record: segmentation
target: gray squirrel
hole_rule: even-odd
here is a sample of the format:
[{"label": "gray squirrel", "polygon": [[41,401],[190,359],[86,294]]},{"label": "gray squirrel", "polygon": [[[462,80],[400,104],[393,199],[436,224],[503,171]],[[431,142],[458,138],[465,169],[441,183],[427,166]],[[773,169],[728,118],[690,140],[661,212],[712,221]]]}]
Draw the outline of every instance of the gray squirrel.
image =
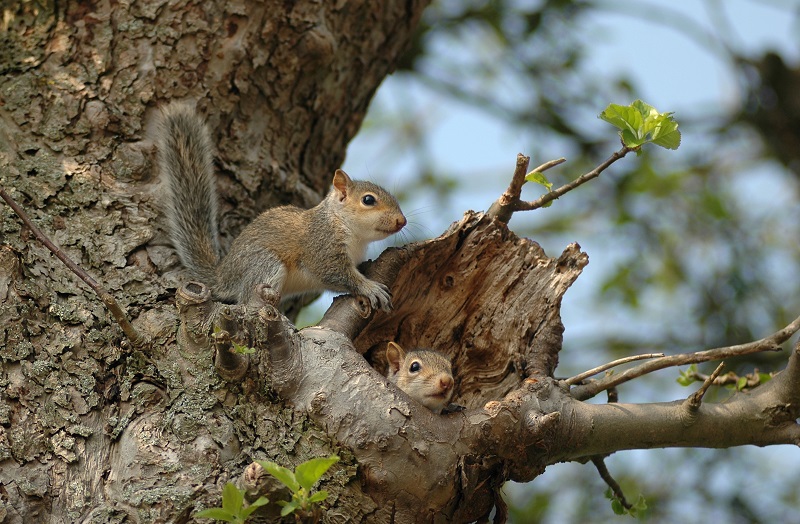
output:
[{"label": "gray squirrel", "polygon": [[367,244],[385,238],[401,230],[407,222],[394,196],[378,185],[365,181],[352,180],[343,170],[335,170],[332,189],[319,205],[306,210],[291,205],[268,209],[251,222],[233,242],[228,253],[221,260],[217,217],[218,209],[211,137],[205,123],[190,106],[174,102],[162,110],[156,138],[158,165],[166,186],[166,211],[170,238],[182,263],[194,278],[208,285],[215,299],[235,303],[247,302],[258,283],[267,284],[284,298],[324,290],[338,291],[364,296],[374,309],[391,310],[391,294],[385,285],[366,278],[355,266],[365,259]]},{"label": "gray squirrel", "polygon": [[454,381],[450,360],[443,354],[437,351],[426,349],[417,349],[406,352],[400,345],[394,342],[388,342],[386,353],[389,368],[386,375],[389,381],[395,384],[409,396],[435,413],[440,414],[448,405],[453,393]]}]

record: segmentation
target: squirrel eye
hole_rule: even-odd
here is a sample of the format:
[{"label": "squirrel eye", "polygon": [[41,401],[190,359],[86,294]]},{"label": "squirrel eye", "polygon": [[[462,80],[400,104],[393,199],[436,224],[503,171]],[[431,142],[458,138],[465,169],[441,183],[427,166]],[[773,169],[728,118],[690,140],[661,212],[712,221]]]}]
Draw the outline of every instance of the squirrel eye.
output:
[{"label": "squirrel eye", "polygon": [[374,195],[370,194],[367,194],[362,197],[362,203],[367,206],[373,206],[377,204],[377,200]]},{"label": "squirrel eye", "polygon": [[413,373],[420,371],[421,367],[420,363],[416,361],[414,361],[410,366],[409,371]]}]

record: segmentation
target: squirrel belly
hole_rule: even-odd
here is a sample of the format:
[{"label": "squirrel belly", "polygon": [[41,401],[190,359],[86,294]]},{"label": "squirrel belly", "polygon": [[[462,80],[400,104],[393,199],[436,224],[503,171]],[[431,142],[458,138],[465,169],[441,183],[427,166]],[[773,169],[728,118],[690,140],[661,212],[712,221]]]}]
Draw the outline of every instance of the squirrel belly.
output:
[{"label": "squirrel belly", "polygon": [[342,170],[335,170],[332,189],[319,205],[307,210],[291,206],[282,206],[265,211],[249,224],[233,242],[229,252],[221,260],[217,221],[217,196],[213,165],[213,148],[208,128],[188,105],[172,104],[163,109],[158,128],[158,164],[166,187],[166,211],[170,238],[182,263],[193,277],[209,285],[215,298],[227,302],[247,302],[258,284],[267,284],[285,298],[295,295],[326,290],[345,292],[365,296],[373,308],[391,309],[391,295],[387,287],[363,276],[356,267],[363,259],[367,244],[400,231],[407,223],[393,194],[370,182],[353,180]]}]

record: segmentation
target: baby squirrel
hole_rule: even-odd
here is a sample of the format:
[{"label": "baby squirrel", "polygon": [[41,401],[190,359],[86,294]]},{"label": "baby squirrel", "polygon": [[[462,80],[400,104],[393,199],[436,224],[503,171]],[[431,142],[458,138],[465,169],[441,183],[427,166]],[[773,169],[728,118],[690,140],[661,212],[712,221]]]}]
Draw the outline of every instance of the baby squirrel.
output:
[{"label": "baby squirrel", "polygon": [[335,170],[332,189],[320,204],[307,210],[292,206],[282,206],[265,211],[249,224],[233,242],[229,252],[221,260],[217,219],[217,196],[210,134],[203,120],[188,105],[172,104],[162,110],[157,137],[159,168],[166,182],[166,209],[170,237],[180,259],[193,277],[209,285],[215,298],[227,302],[247,302],[258,283],[267,284],[284,297],[325,290],[345,292],[366,297],[374,309],[391,310],[391,294],[385,285],[366,278],[357,269],[356,265],[364,260],[367,246],[370,242],[383,239],[401,230],[407,222],[394,196],[384,189],[370,182],[352,180],[343,170]]},{"label": "baby squirrel", "polygon": [[389,365],[387,376],[390,382],[394,383],[409,396],[434,412],[438,414],[447,406],[453,393],[454,380],[450,361],[442,354],[433,350],[419,349],[406,352],[402,347],[394,342],[388,342],[386,354]]}]

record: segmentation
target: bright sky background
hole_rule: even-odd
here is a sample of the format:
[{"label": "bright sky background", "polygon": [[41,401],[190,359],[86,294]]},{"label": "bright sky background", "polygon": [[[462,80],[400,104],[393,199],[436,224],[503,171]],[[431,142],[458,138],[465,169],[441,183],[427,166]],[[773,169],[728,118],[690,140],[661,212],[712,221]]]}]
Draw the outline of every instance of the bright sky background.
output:
[{"label": "bright sky background", "polygon": [[[635,79],[639,88],[638,97],[662,111],[674,111],[679,122],[682,115],[721,114],[741,96],[739,81],[707,46],[666,25],[645,21],[641,17],[606,13],[583,20],[586,41],[591,41],[590,62],[599,75],[617,71],[626,72]],[[533,138],[481,111],[450,100],[405,78],[389,77],[377,93],[376,103],[385,108],[411,100],[421,113],[436,122],[427,145],[435,165],[446,167],[464,180],[455,191],[450,205],[442,205],[435,195],[421,196],[419,201],[402,202],[405,211],[422,210],[410,219],[420,224],[429,237],[438,235],[467,209],[485,210],[504,190],[512,173],[517,153],[531,154]],[[683,11],[694,23],[724,37],[740,55],[756,56],[768,49],[778,50],[792,65],[800,61],[800,30],[795,23],[796,17],[787,17],[788,7],[800,8],[800,2],[773,0],[728,0],[713,2],[690,0],[675,2],[651,0],[647,2],[605,2],[617,13],[625,6],[662,6]],[[581,238],[569,238],[559,245],[543,245],[550,256],[557,256],[570,240],[577,240],[592,261],[565,298],[562,313],[565,328],[565,348],[577,340],[588,340],[595,329],[620,329],[627,324],[626,318],[597,318],[596,312],[586,310],[584,298],[589,295],[615,255],[605,236]],[[413,162],[402,162],[387,166],[383,159],[384,149],[377,147],[374,139],[362,133],[351,143],[344,169],[354,177],[372,179],[390,188],[403,187],[405,182],[413,178]],[[786,194],[779,168],[765,164],[753,178],[766,198],[782,204],[796,203],[796,195]],[[799,455],[782,446],[757,455],[757,462],[787,455],[796,462]],[[641,466],[643,477],[652,463],[645,458],[649,452],[629,452],[621,460],[632,459]],[[724,5],[726,16],[723,21],[711,20],[705,7],[709,4]],[[652,391],[636,401],[665,401],[664,391]],[[584,354],[577,362],[584,368],[603,363],[602,355],[594,362]],[[531,166],[564,155],[563,151],[553,150],[546,159],[532,158]],[[527,185],[522,196],[532,200],[541,192]],[[569,359],[562,358],[561,374],[583,370],[569,368]],[[702,143],[703,136],[683,136],[684,142]],[[517,229],[527,218],[512,220],[511,229]],[[383,246],[376,246],[369,256],[376,256]],[[632,100],[609,100],[626,105]],[[681,149],[669,155],[681,156]],[[327,294],[322,300],[329,304],[330,298]],[[418,227],[413,233],[424,236]]]},{"label": "bright sky background", "polygon": [[[800,3],[763,0],[724,0],[726,18],[712,21],[705,7],[709,2],[693,0],[678,2],[653,1],[645,2],[606,1],[606,13],[593,11],[591,17],[584,17],[584,40],[589,43],[589,65],[598,71],[598,78],[607,77],[609,72],[628,72],[640,87],[637,96],[662,111],[674,111],[676,118],[721,114],[741,96],[739,80],[708,45],[673,29],[671,25],[648,21],[640,16],[620,14],[623,7],[634,5],[658,18],[664,18],[656,9],[666,6],[670,11],[681,10],[690,21],[712,34],[722,34],[740,55],[757,55],[767,49],[779,49],[785,58],[799,60],[798,30],[785,7]],[[408,230],[417,240],[438,235],[467,209],[484,210],[507,186],[518,153],[531,154],[542,142],[480,110],[452,100],[400,75],[389,77],[377,93],[374,105],[406,112],[408,101],[432,125],[426,146],[435,165],[457,175],[461,182],[447,203],[432,192],[415,197],[414,202],[401,202],[412,223]],[[565,346],[569,346],[571,337],[582,338],[597,329],[614,329],[632,324],[624,318],[590,320],[581,306],[619,254],[614,237],[607,232],[581,236],[567,236],[557,242],[541,242],[549,256],[557,256],[570,241],[577,241],[590,256],[590,264],[567,295],[564,302]],[[391,189],[405,186],[415,176],[413,159],[386,164],[386,152],[393,147],[364,131],[351,142],[344,168],[352,177],[373,179]],[[758,185],[760,194],[774,206],[779,203],[789,204],[795,196],[786,192],[776,166],[764,165],[758,175],[747,179]],[[666,155],[679,161],[689,148],[702,143],[704,137],[684,133],[682,148]],[[517,214],[510,224],[517,231],[540,216],[536,212]],[[531,166],[559,156],[570,156],[568,151],[547,149],[547,158],[532,158]],[[523,198],[534,199],[541,193],[537,186],[529,185],[523,189]],[[569,162],[552,171],[567,177],[578,176],[569,169]],[[598,107],[595,115],[588,115],[586,125],[606,125],[593,117],[604,108]],[[369,256],[377,256],[385,245],[373,245]],[[625,105],[632,100],[608,100]],[[661,317],[656,310],[647,312],[652,317]],[[590,191],[588,184],[576,191]],[[602,178],[589,184],[603,184]]]},{"label": "bright sky background", "polygon": [[[708,46],[673,29],[670,25],[647,21],[638,16],[615,14],[631,2],[605,2],[609,9],[605,14],[595,12],[583,20],[584,40],[591,42],[589,64],[600,75],[608,76],[609,72],[625,71],[635,78],[640,88],[637,96],[662,111],[674,111],[679,122],[682,115],[692,116],[722,113],[741,96],[738,80]],[[449,99],[403,77],[391,76],[379,90],[375,104],[390,108],[397,105],[396,100],[412,100],[431,124],[428,146],[435,164],[458,174],[463,181],[444,205],[438,197],[430,192],[402,204],[414,225],[408,230],[416,236],[436,236],[467,209],[484,210],[505,188],[513,171],[516,153],[531,154],[533,139],[483,111]],[[800,56],[799,30],[793,17],[787,17],[786,5],[800,6],[799,2],[759,0],[732,0],[705,2],[692,0],[680,2],[634,2],[638,6],[666,6],[671,10],[681,9],[689,20],[712,34],[722,33],[740,55],[757,54],[766,49],[778,49],[784,56],[796,62]],[[577,321],[587,317],[579,305],[581,292],[592,290],[591,279],[598,281],[615,256],[608,248],[608,238],[600,235],[565,239],[563,243],[542,245],[550,256],[557,256],[569,241],[576,240],[590,256],[591,262],[565,300],[563,313],[568,345],[569,336],[594,327]],[[361,133],[350,144],[344,169],[354,177],[374,180],[390,189],[402,186],[414,178],[414,161],[387,164],[384,159],[387,146],[366,133]],[[791,198],[781,186],[781,176],[769,177],[776,167],[764,166],[759,181],[761,194],[772,203]],[[677,159],[691,145],[702,144],[702,137],[683,134],[684,148],[668,154]],[[537,218],[530,213],[516,215],[510,226],[516,229]],[[723,5],[722,16],[713,21],[704,5]],[[564,151],[553,150],[547,158],[531,158],[531,166],[564,155]],[[535,199],[539,192],[537,187],[530,185],[523,190],[523,198]],[[385,246],[375,245],[369,255],[375,257]],[[558,171],[570,175],[569,162]],[[587,125],[605,125],[593,117]],[[609,100],[626,105],[631,100]],[[586,185],[576,191],[589,191]]]}]

